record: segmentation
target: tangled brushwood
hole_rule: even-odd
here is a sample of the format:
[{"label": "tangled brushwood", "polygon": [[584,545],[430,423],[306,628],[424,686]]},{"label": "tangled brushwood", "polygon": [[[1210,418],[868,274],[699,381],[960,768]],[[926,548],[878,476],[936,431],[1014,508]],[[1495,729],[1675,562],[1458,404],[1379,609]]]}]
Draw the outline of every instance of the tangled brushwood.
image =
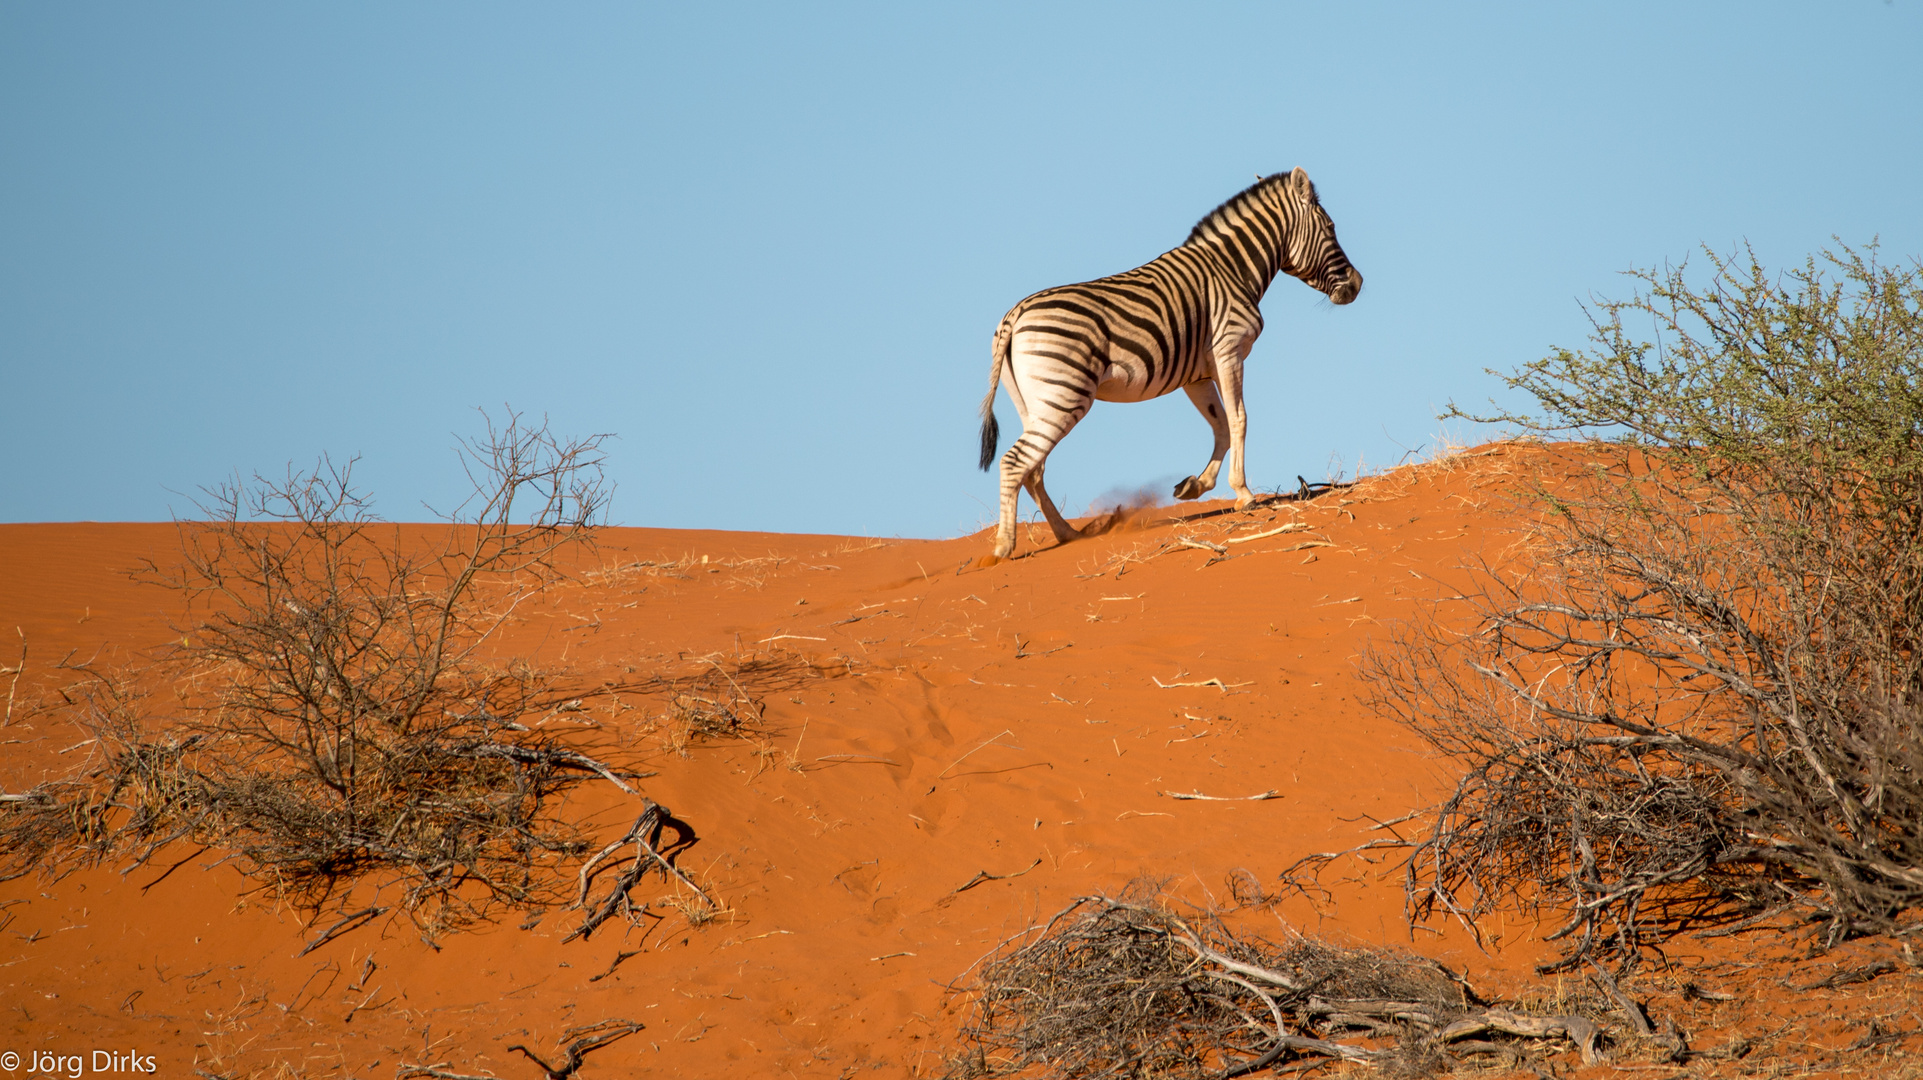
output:
[{"label": "tangled brushwood", "polygon": [[[1923,266],[1895,270],[1846,248],[1775,279],[1756,262],[1716,259],[1707,287],[1694,287],[1683,269],[1641,273],[1635,298],[1602,306],[1591,352],[1559,351],[1507,380],[1537,398],[1545,415],[1492,417],[1543,435],[1588,435],[1574,450],[1544,455],[1555,467],[1518,504],[1523,538],[1499,566],[1476,568],[1472,587],[1374,652],[1367,665],[1376,702],[1466,769],[1409,863],[1409,894],[1418,913],[1449,913],[1469,924],[1512,897],[1563,909],[1561,969],[1606,953],[1626,964],[1680,930],[1719,933],[1775,915],[1814,921],[1823,940],[1900,928],[1923,893],[1923,473]],[[1654,325],[1660,348],[1630,330],[1644,319]]]},{"label": "tangled brushwood", "polygon": [[10,799],[0,810],[0,874],[11,876],[121,858],[143,865],[176,841],[233,853],[245,873],[303,907],[318,910],[340,904],[356,882],[370,877],[428,932],[458,927],[502,906],[537,907],[569,898],[558,863],[585,855],[591,845],[552,813],[557,796],[582,781],[602,779],[632,791],[594,746],[537,725],[550,712],[581,707],[567,687],[527,662],[504,655],[498,639],[518,606],[556,579],[563,549],[589,541],[603,507],[598,438],[566,443],[512,415],[462,450],[477,496],[430,535],[376,520],[351,483],[351,464],[212,490],[201,521],[183,522],[180,565],[150,567],[147,575],[187,599],[193,618],[167,656],[138,674],[86,671],[59,706],[90,735],[88,767]]},{"label": "tangled brushwood", "polygon": [[1155,902],[1085,896],[1037,930],[1019,937],[984,963],[972,985],[965,988],[974,1015],[962,1033],[967,1049],[950,1064],[950,1080],[1040,1074],[1082,1080],[1158,1077],[1232,1078],[1301,1061],[1362,1061],[1397,1072],[1424,1074],[1484,1055],[1511,1062],[1574,1043],[1585,1061],[1597,1060],[1605,1030],[1589,1015],[1529,1015],[1483,1003],[1460,977],[1432,961],[1390,950],[1338,947],[1301,937],[1284,947],[1234,935],[1215,917],[1182,918]]}]

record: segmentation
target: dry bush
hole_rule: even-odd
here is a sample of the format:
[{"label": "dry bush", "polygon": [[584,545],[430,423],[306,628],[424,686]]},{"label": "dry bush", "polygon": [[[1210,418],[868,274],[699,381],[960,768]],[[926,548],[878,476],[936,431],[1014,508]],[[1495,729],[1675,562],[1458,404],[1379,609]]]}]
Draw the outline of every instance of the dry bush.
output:
[{"label": "dry bush", "polygon": [[104,674],[91,668],[76,668],[81,680],[60,690],[57,702],[31,704],[32,713],[65,713],[87,737],[72,748],[87,748],[85,763],[67,776],[44,782],[24,793],[7,795],[0,805],[0,882],[41,870],[55,874],[124,853],[133,854],[135,865],[144,864],[158,849],[191,832],[194,822],[205,815],[191,797],[199,779],[186,757],[202,740],[180,735],[148,737],[140,720],[147,706],[147,690],[123,673]]},{"label": "dry bush", "polygon": [[732,693],[709,696],[693,692],[674,695],[663,718],[668,745],[678,753],[685,754],[689,747],[697,743],[732,738],[748,738],[762,733],[760,723],[763,707],[759,699]]},{"label": "dry bush", "polygon": [[727,667],[712,658],[700,660],[700,669],[691,677],[663,682],[669,688],[661,721],[672,749],[681,754],[692,744],[735,738],[750,738],[764,734],[762,719],[766,709],[760,696],[776,688],[791,689],[803,683],[813,671],[804,659],[786,654],[770,654],[762,656],[736,657]]},{"label": "dry bush", "polygon": [[[566,898],[553,866],[588,850],[582,836],[552,815],[556,797],[586,778],[627,785],[585,745],[520,721],[580,697],[552,674],[500,653],[498,638],[518,606],[558,577],[563,549],[589,541],[604,506],[599,437],[567,443],[512,415],[460,449],[476,495],[428,539],[376,519],[351,482],[351,463],[210,490],[201,520],[180,523],[183,551],[179,566],[149,566],[145,575],[185,597],[193,617],[177,644],[147,672],[93,674],[67,690],[64,705],[92,738],[92,760],[80,773],[11,798],[0,821],[0,847],[9,875],[125,856],[137,866],[177,839],[237,853],[243,872],[308,909],[340,904],[355,882],[372,874],[427,931],[460,926],[499,905],[538,906]],[[133,688],[172,686],[171,701]]]},{"label": "dry bush", "polygon": [[[1785,911],[1820,922],[1823,939],[1898,928],[1923,896],[1923,582],[1923,267],[1892,270],[1846,248],[1775,280],[1758,264],[1718,259],[1708,287],[1694,288],[1681,270],[1638,273],[1644,292],[1603,308],[1591,352],[1560,351],[1508,380],[1539,400],[1547,417],[1499,417],[1540,433],[1605,433],[1579,448],[1580,467],[1529,492],[1518,510],[1526,537],[1501,569],[1477,568],[1467,593],[1410,626],[1366,662],[1377,703],[1467,769],[1409,864],[1409,891],[1417,913],[1449,911],[1468,923],[1515,896],[1565,911],[1563,968],[1601,951],[1628,963],[1670,934]],[[1624,317],[1653,319],[1663,349],[1632,337]]]},{"label": "dry bush", "polygon": [[852,673],[854,662],[844,657],[814,659],[780,648],[682,657],[674,662],[663,661],[655,670],[610,689],[655,700],[657,708],[644,730],[658,736],[667,749],[684,756],[693,746],[732,739],[764,740],[771,732],[763,723],[766,695],[794,691],[817,680],[841,677]]},{"label": "dry bush", "polygon": [[[1196,1077],[1229,1078],[1284,1065],[1291,1060],[1366,1062],[1401,1074],[1425,1073],[1478,1053],[1512,1060],[1546,1039],[1569,1038],[1593,1061],[1603,1029],[1586,1016],[1530,1016],[1479,1001],[1460,978],[1437,963],[1393,950],[1341,947],[1301,937],[1281,948],[1260,939],[1238,937],[1214,916],[1183,919],[1145,895],[1136,899],[1080,898],[1041,927],[1016,938],[987,960],[966,990],[973,1018],[962,1033],[968,1048],[950,1064],[951,1079],[1041,1074],[1069,1078]],[[1489,1032],[1530,1040],[1525,1043],[1471,1039]]]}]

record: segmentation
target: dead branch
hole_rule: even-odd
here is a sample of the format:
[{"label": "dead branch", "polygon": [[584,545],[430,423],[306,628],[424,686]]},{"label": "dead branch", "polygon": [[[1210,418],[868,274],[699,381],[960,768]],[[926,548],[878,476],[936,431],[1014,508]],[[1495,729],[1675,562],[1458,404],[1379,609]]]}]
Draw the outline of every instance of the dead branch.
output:
[{"label": "dead branch", "polygon": [[1287,553],[1309,549],[1335,546],[1334,542],[1326,540],[1306,540],[1297,543],[1275,548],[1263,549],[1249,553],[1251,554],[1278,553]]},{"label": "dead branch", "polygon": [[1254,684],[1250,681],[1229,684],[1224,682],[1217,676],[1206,680],[1196,681],[1164,683],[1158,678],[1151,676],[1152,681],[1160,688],[1169,689],[1173,688],[1206,687],[1214,687],[1226,693],[1231,689]]},{"label": "dead branch", "polygon": [[1276,790],[1272,789],[1254,795],[1234,797],[1213,796],[1200,793],[1199,791],[1187,793],[1164,791],[1158,791],[1157,794],[1179,800],[1232,801],[1260,801],[1283,798]]},{"label": "dead branch", "polygon": [[1801,993],[1818,989],[1835,989],[1842,986],[1871,981],[1883,975],[1900,970],[1898,963],[1888,959],[1879,959],[1863,965],[1839,970],[1824,979],[1791,988]]},{"label": "dead branch", "polygon": [[644,808],[626,834],[600,851],[584,865],[578,875],[579,891],[577,906],[585,907],[594,869],[602,859],[629,843],[637,849],[634,859],[622,873],[606,898],[585,917],[583,923],[564,938],[563,943],[588,936],[605,921],[630,904],[629,893],[650,867],[661,869],[663,876],[687,885],[711,911],[718,908],[711,897],[672,863],[657,846],[661,831],[673,819],[670,810],[651,800],[646,800]]},{"label": "dead branch", "polygon": [[968,757],[994,743],[1003,736],[1013,736],[1012,729],[1005,729],[965,753],[953,761],[939,773],[936,778],[938,780],[946,776],[949,771]]},{"label": "dead branch", "polygon": [[1225,543],[1230,544],[1246,543],[1287,533],[1306,530],[1309,526],[1300,522],[1294,522],[1259,533],[1243,536],[1226,538]]},{"label": "dead branch", "polygon": [[1020,871],[1000,875],[990,874],[985,871],[978,871],[976,875],[960,886],[953,890],[950,895],[958,894],[969,890],[980,884],[991,881],[1011,879],[1025,875],[1040,865],[1042,859],[1038,858],[1028,867]]},{"label": "dead branch", "polygon": [[523,764],[536,764],[565,769],[576,769],[597,773],[628,795],[637,793],[606,764],[575,751],[550,747],[537,747],[508,743],[486,743],[470,748],[463,748],[463,753],[476,758],[497,757],[510,759]]},{"label": "dead branch", "polygon": [[1366,851],[1387,848],[1407,848],[1413,846],[1411,842],[1395,838],[1383,838],[1337,851],[1311,853],[1300,857],[1281,872],[1277,877],[1287,880],[1295,876],[1298,871],[1311,866],[1319,867],[1325,864]]},{"label": "dead branch", "polygon": [[562,1048],[562,1062],[558,1065],[551,1065],[521,1044],[509,1045],[506,1049],[511,1052],[519,1052],[542,1069],[547,1080],[567,1080],[579,1070],[586,1054],[644,1029],[643,1023],[627,1020],[607,1020],[587,1027],[568,1029],[563,1036],[580,1035]]},{"label": "dead branch", "polygon": [[1654,1029],[1643,1007],[1626,993],[1611,974],[1592,960],[1588,963],[1597,980],[1609,996],[1617,1005],[1620,1012],[1638,1035],[1646,1037],[1653,1035]]},{"label": "dead branch", "polygon": [[1567,1037],[1578,1046],[1584,1064],[1595,1064],[1599,1059],[1598,1041],[1602,1030],[1589,1019],[1572,1016],[1535,1017],[1521,1015],[1504,1009],[1491,1009],[1452,1023],[1436,1034],[1439,1041],[1448,1042],[1491,1031],[1536,1038]]},{"label": "dead branch", "polygon": [[4,716],[0,718],[0,726],[10,726],[12,719],[18,683],[26,668],[27,645],[23,630],[16,626],[16,633],[21,637],[20,656],[17,664],[9,668],[0,668],[0,674],[11,675]]},{"label": "dead branch", "polygon": [[614,974],[616,969],[627,960],[641,953],[643,949],[618,950],[606,970],[589,978],[590,983],[597,982]]},{"label": "dead branch", "polygon": [[827,763],[856,762],[884,764],[893,767],[901,767],[894,760],[871,755],[853,754],[832,754],[820,756],[814,760],[818,763]]},{"label": "dead branch", "polygon": [[304,956],[339,936],[359,927],[389,910],[386,906],[371,906],[345,916],[331,925],[296,954],[295,959]]},{"label": "dead branch", "polygon": [[[406,1080],[411,1077],[422,1076],[432,1077],[438,1080],[499,1080],[499,1077],[458,1073],[441,1068],[439,1063],[431,1067],[404,1062],[398,1062],[396,1080]],[[210,1074],[200,1073],[205,1076]]]},{"label": "dead branch", "polygon": [[[1211,915],[1187,920],[1150,901],[1083,897],[1038,928],[1012,937],[983,962],[967,993],[971,1020],[962,1034],[969,1050],[950,1063],[950,1080],[1036,1074],[1095,1080],[1146,1075],[1219,1079],[1287,1066],[1284,1059],[1383,1063],[1413,1055],[1438,1053],[1446,1041],[1456,1055],[1511,1052],[1509,1044],[1462,1044],[1467,1035],[1485,1032],[1539,1039],[1568,1036],[1591,1061],[1602,1029],[1583,1016],[1540,1017],[1475,1003],[1458,977],[1429,961],[1385,950],[1337,948],[1305,937],[1282,949],[1257,939],[1238,938]],[[1394,1040],[1391,1048],[1346,1041],[1359,1032],[1365,1038]]]}]

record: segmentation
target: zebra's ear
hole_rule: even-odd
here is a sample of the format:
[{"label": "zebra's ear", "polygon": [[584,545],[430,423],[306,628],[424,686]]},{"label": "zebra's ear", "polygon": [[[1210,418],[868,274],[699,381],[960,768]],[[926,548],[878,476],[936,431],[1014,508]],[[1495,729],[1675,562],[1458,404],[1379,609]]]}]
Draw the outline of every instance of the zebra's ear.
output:
[{"label": "zebra's ear", "polygon": [[1291,188],[1294,194],[1302,198],[1314,198],[1314,188],[1305,170],[1300,167],[1295,167],[1290,174]]}]

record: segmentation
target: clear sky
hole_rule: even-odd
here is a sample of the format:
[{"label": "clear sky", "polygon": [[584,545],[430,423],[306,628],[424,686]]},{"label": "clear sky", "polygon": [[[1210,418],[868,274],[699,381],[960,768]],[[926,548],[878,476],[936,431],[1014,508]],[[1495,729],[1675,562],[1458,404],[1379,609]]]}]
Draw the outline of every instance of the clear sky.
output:
[{"label": "clear sky", "polygon": [[[1289,278],[1275,284],[1249,370],[1250,482],[1268,489],[1433,449],[1441,406],[1497,393],[1489,375],[1585,339],[1584,297],[1622,295],[1620,272],[1748,242],[1772,265],[1798,261],[1830,241],[1881,238],[1886,258],[1923,255],[1923,11],[1917,2],[1489,4],[489,4],[0,3],[0,521],[166,519],[225,476],[354,455],[383,515],[412,520],[459,500],[454,437],[475,432],[477,405],[546,414],[561,433],[609,432],[619,524],[953,537],[990,520],[996,481],[975,470],[977,414],[999,316],[1030,291],[1132,268],[1180,242],[1196,219],[1261,173],[1306,168],[1368,285],[1342,309]],[[1144,405],[1101,404],[1050,459],[1050,489],[1072,511],[1116,491],[1171,484],[1207,461],[1209,430],[1180,394]],[[1003,398],[1004,447],[1017,424]]]}]

